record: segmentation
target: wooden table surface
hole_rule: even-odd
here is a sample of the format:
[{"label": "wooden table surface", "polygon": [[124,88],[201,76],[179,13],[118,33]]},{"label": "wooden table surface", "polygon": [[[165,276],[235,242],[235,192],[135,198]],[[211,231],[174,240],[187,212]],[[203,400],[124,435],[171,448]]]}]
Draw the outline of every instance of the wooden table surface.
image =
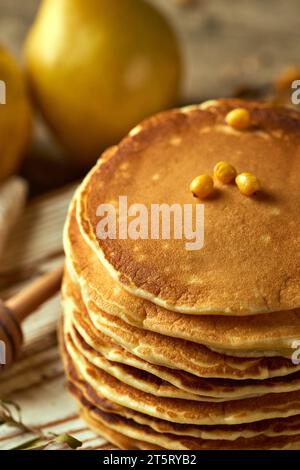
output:
[{"label": "wooden table surface", "polygon": [[[229,95],[241,84],[261,85],[273,79],[284,66],[300,63],[300,4],[299,0],[225,0],[195,0],[191,6],[179,7],[175,0],[150,0],[166,13],[174,25],[181,39],[186,65],[182,101],[189,102]],[[7,396],[21,406],[23,418],[27,423],[58,432],[70,432],[84,442],[84,447],[104,448],[109,445],[102,439],[94,435],[77,416],[75,407],[65,390],[63,372],[57,349],[56,326],[60,309],[58,296],[45,305],[25,323],[25,333],[26,343],[21,360],[0,379],[0,396]],[[0,278],[0,294],[5,298],[40,272],[48,269],[61,261],[63,256],[61,233],[68,203],[74,190],[72,186],[34,200],[28,205],[11,238],[4,257],[1,261]],[[39,4],[39,0],[0,0],[0,42],[7,43],[20,57],[22,44]],[[21,432],[5,426],[0,426],[0,448],[6,449],[23,441],[26,437]]]},{"label": "wooden table surface", "polygon": [[[60,295],[47,302],[23,323],[25,344],[19,361],[10,369],[1,373],[0,380],[0,397],[12,401],[20,406],[23,420],[27,425],[58,434],[69,433],[83,442],[82,448],[107,448],[108,444],[104,439],[95,435],[77,415],[75,404],[66,391],[64,373],[57,345],[57,326],[60,313]],[[1,259],[0,276],[0,296],[5,299],[21,288],[41,273],[46,272],[63,262],[62,231],[69,202],[74,192],[75,184],[61,190],[33,199],[27,206],[12,233],[4,254]],[[0,449],[8,449],[27,441],[30,436],[11,426],[1,425],[0,430]]]}]

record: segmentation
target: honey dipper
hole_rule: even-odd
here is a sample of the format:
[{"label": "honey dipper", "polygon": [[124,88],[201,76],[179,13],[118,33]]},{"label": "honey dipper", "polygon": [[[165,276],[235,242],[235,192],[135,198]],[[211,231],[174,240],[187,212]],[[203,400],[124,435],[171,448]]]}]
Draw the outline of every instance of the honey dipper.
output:
[{"label": "honey dipper", "polygon": [[[23,336],[21,327],[22,321],[32,313],[43,303],[54,295],[60,288],[63,272],[63,264],[52,271],[43,275],[6,301],[0,301],[0,364],[4,362],[1,356],[5,355],[5,368],[13,363],[18,356],[23,342]],[[4,366],[0,365],[0,371]]]}]

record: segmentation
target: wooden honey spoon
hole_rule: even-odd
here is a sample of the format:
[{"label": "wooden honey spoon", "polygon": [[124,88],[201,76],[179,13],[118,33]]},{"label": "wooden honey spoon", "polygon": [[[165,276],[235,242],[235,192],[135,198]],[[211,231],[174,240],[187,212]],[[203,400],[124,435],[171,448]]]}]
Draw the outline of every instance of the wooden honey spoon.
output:
[{"label": "wooden honey spoon", "polygon": [[0,366],[0,370],[12,364],[18,357],[23,341],[23,337],[21,325],[22,321],[32,313],[42,304],[49,299],[60,289],[63,273],[63,264],[52,271],[43,275],[6,301],[0,301],[0,364],[6,364]]}]

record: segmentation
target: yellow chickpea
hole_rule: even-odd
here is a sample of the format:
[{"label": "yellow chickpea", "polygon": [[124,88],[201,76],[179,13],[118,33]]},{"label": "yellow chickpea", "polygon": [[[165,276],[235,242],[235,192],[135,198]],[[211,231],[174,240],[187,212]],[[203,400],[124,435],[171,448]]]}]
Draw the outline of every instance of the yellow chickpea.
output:
[{"label": "yellow chickpea", "polygon": [[237,176],[237,172],[235,168],[229,163],[224,161],[220,161],[215,165],[214,170],[214,174],[215,178],[224,184],[228,184],[232,182],[235,178]]},{"label": "yellow chickpea", "polygon": [[250,113],[247,109],[243,108],[237,108],[232,110],[226,115],[225,120],[228,125],[233,128],[237,130],[245,130],[249,128],[251,123],[251,117]]},{"label": "yellow chickpea", "polygon": [[243,172],[236,177],[235,181],[239,190],[242,194],[247,196],[251,196],[257,192],[261,189],[261,186],[259,181],[256,176],[255,176],[251,173],[247,172]]},{"label": "yellow chickpea", "polygon": [[196,198],[197,197],[203,199],[209,196],[213,193],[214,188],[214,184],[213,179],[211,176],[204,174],[205,175],[200,175],[195,178],[194,179],[191,183],[190,186],[190,190]]}]

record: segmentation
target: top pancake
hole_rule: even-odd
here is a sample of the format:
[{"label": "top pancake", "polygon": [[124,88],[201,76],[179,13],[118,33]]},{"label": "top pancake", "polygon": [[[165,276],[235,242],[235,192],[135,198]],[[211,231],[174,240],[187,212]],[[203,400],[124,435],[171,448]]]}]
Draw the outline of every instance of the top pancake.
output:
[{"label": "top pancake", "polygon": [[165,309],[146,300],[132,295],[114,282],[95,254],[90,248],[81,235],[75,215],[76,205],[76,198],[74,198],[69,211],[64,232],[64,244],[67,268],[75,282],[80,284],[81,293],[86,302],[92,302],[105,312],[117,317],[135,327],[152,331],[167,336],[171,336],[202,344],[214,350],[222,351],[226,354],[253,357],[278,355],[290,358],[294,350],[292,347],[293,341],[300,339],[300,309],[296,310],[248,316],[185,315]]},{"label": "top pancake", "polygon": [[[159,305],[181,313],[245,315],[291,309],[300,307],[300,116],[294,111],[261,103],[236,100],[221,100],[208,106],[177,110],[159,115],[144,122],[117,146],[107,152],[82,185],[78,215],[84,235],[112,276],[134,295],[146,298]],[[150,205],[156,203],[199,204],[199,200],[192,197],[189,186],[194,177],[203,173],[211,174],[214,166],[220,160],[228,161],[240,171],[251,171],[261,180],[263,191],[254,197],[249,198],[242,195],[234,185],[218,185],[215,197],[205,201],[205,234],[204,247],[196,251],[187,251],[185,247],[186,240],[143,240],[97,239],[96,228],[100,218],[96,215],[97,207],[103,203],[118,204],[118,196],[125,195],[128,199],[128,206],[134,203],[142,203],[150,210]],[[225,122],[226,113],[237,106],[249,109],[255,126],[244,132],[234,131]]]}]

